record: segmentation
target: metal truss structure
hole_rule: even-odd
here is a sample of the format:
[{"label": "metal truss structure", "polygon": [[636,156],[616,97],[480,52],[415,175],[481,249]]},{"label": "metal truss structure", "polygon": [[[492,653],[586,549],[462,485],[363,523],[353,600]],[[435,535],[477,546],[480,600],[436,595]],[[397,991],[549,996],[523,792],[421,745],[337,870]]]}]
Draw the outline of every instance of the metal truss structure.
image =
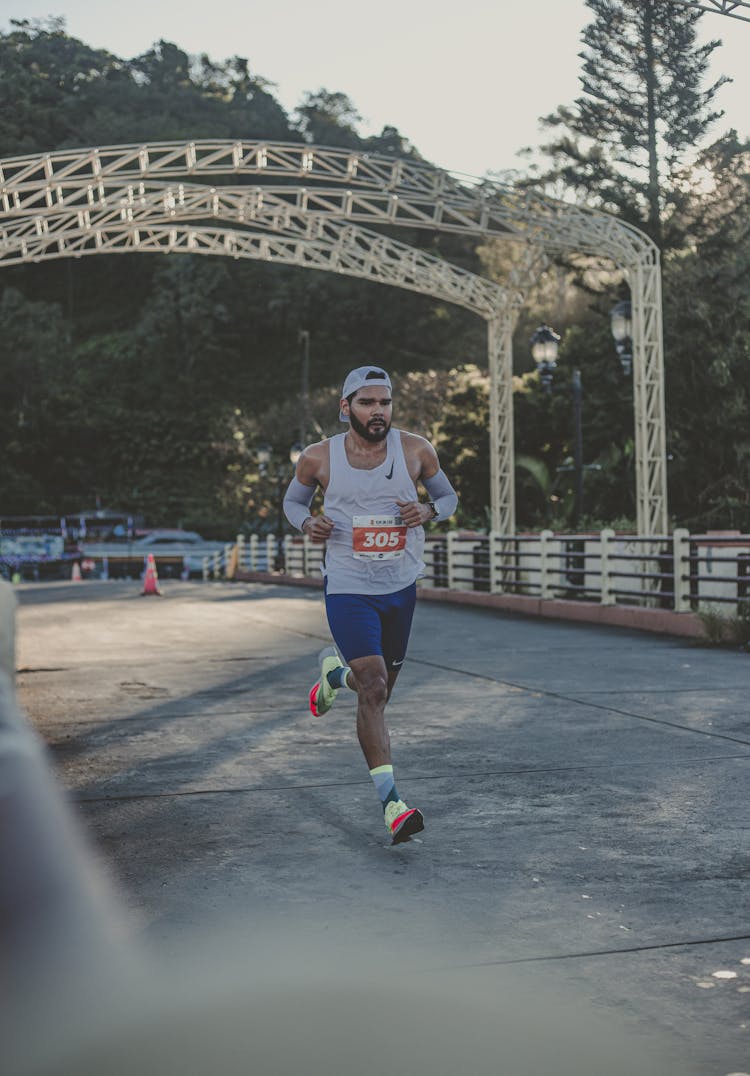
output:
[{"label": "metal truss structure", "polygon": [[241,259],[260,260],[330,271],[384,283],[436,297],[465,308],[487,319],[510,302],[518,306],[519,300],[491,281],[382,235],[339,222],[327,222],[318,234],[300,234],[289,228],[285,234],[256,227],[251,231],[242,231],[228,227],[200,227],[180,222],[165,223],[142,218],[136,223],[109,222],[74,226],[67,220],[55,221],[55,227],[40,234],[14,234],[9,228],[0,257],[0,265],[104,253],[160,252],[221,255]]},{"label": "metal truss structure", "polygon": [[750,0],[674,0],[684,6],[696,8],[708,12],[718,13],[744,21],[750,22]]},{"label": "metal truss structure", "polygon": [[[608,259],[621,268],[630,283],[633,313],[638,526],[641,535],[667,532],[663,370],[659,254],[653,243],[636,229],[604,213],[550,199],[537,192],[461,177],[415,161],[291,143],[204,141],[64,151],[0,162],[0,265],[51,258],[137,250],[206,253],[274,261],[349,274],[440,297],[474,311],[487,321],[490,383],[491,501],[493,530],[508,534],[515,530],[512,399],[512,333],[527,290],[548,253],[575,252]],[[415,228],[521,242],[525,251],[502,287],[364,226]]]}]

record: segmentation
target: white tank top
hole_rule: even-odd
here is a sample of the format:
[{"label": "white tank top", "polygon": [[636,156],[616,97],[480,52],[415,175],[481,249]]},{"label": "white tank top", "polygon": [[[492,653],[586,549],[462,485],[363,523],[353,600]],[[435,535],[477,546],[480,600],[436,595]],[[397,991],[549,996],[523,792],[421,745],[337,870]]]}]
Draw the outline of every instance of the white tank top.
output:
[{"label": "white tank top", "polygon": [[418,499],[417,491],[406,466],[399,429],[392,429],[388,432],[386,459],[382,464],[371,470],[353,468],[347,459],[345,447],[345,432],[329,439],[330,477],[324,500],[324,512],[335,524],[328,540],[323,567],[328,593],[389,594],[409,586],[424,573],[423,553],[424,533],[423,527],[407,528],[401,525],[396,500],[413,501]]}]

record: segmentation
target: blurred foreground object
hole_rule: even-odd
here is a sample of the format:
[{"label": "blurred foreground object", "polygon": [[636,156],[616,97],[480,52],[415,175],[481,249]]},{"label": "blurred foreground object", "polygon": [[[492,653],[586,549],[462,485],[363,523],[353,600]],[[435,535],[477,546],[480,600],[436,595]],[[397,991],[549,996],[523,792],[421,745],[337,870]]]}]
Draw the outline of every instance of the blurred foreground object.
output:
[{"label": "blurred foreground object", "polygon": [[20,1070],[26,1046],[24,1030],[32,1019],[36,1029],[27,1043],[38,1043],[41,1030],[50,1027],[53,1012],[63,1021],[88,997],[95,997],[116,968],[122,975],[130,964],[116,929],[117,905],[79,834],[71,811],[54,782],[42,745],[16,706],[14,686],[14,596],[11,586],[0,581],[0,964],[3,973],[0,1036],[4,1058],[3,1071],[11,1076]]},{"label": "blurred foreground object", "polygon": [[237,928],[203,950],[186,939],[185,956],[146,979],[129,1005],[48,1071],[49,1076],[339,1076],[380,1076],[391,1071],[416,1076],[545,1076],[690,1076],[699,1072],[683,1062],[673,1065],[614,1018],[597,1013],[566,991],[565,998],[527,968],[446,968],[446,935],[436,928],[432,944],[423,936],[413,949],[368,936],[364,916],[358,939],[323,923],[270,921]]}]

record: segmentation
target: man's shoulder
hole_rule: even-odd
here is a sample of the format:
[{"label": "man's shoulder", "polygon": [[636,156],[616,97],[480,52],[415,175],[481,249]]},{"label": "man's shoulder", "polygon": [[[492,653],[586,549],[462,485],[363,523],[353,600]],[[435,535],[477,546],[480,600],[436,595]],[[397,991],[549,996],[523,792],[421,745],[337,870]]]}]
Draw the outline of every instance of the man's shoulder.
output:
[{"label": "man's shoulder", "polygon": [[326,480],[330,464],[330,439],[307,445],[303,450],[297,465],[297,475],[302,482],[312,485],[321,480]]},{"label": "man's shoulder", "polygon": [[399,430],[403,450],[420,455],[434,451],[432,444],[428,439],[418,434],[409,431]]},{"label": "man's shoulder", "polygon": [[396,430],[401,435],[402,444],[421,445],[429,445],[430,443],[428,439],[423,436],[413,432],[401,429]]},{"label": "man's shoulder", "polygon": [[303,455],[309,458],[318,459],[327,459],[330,451],[330,442],[333,438],[328,438],[321,441],[313,443],[305,447],[303,451]]}]

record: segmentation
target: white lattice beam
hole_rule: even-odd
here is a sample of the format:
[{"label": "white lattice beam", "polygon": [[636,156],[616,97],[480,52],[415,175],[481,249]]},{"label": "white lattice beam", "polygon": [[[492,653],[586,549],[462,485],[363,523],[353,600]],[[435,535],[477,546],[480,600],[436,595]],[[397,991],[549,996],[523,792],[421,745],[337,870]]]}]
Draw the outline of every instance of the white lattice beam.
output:
[{"label": "white lattice beam", "polygon": [[750,22],[750,2],[746,0],[674,0],[674,2],[679,3],[686,7],[696,8],[706,12],[716,13],[744,21]]},{"label": "white lattice beam", "polygon": [[[157,143],[148,145],[54,152],[40,157],[16,158],[0,162],[0,197],[6,212],[62,207],[72,200],[106,198],[111,185],[133,184],[136,191],[139,181],[189,177],[200,181],[239,174],[255,179],[262,199],[262,187],[277,177],[285,179],[285,186],[273,188],[275,197],[283,197],[304,211],[328,212],[340,217],[360,214],[367,219],[454,231],[511,236],[539,242],[551,250],[572,250],[611,257],[619,263],[637,255],[648,240],[637,230],[602,212],[550,199],[536,191],[517,189],[508,184],[461,178],[420,162],[322,147],[262,142],[233,143],[206,141],[183,144]],[[305,181],[302,186],[288,185],[296,178]]]},{"label": "white lattice beam", "polygon": [[199,227],[177,223],[131,222],[92,227],[67,229],[18,239],[12,248],[0,249],[0,265],[104,253],[146,252],[211,254],[321,268],[430,295],[465,307],[486,318],[505,308],[509,300],[502,289],[481,278],[379,235],[367,236],[351,225],[342,228],[335,241],[328,237],[315,238],[221,228]]},{"label": "white lattice beam", "polygon": [[[228,235],[235,244],[243,235],[263,231],[309,242],[316,250],[328,246],[343,266],[356,268],[356,275],[431,295],[467,308],[485,318],[493,316],[510,301],[519,302],[516,294],[509,298],[504,289],[491,281],[379,233],[370,232],[346,222],[296,219],[286,221],[283,231],[273,221],[255,220],[252,233],[234,230],[199,229],[202,236]],[[140,231],[156,227],[153,236],[180,236],[180,244],[190,228],[185,221],[155,210],[158,206],[141,207],[124,219],[119,212],[58,214],[36,218],[32,221],[18,220],[0,230],[0,266],[38,259],[42,250],[45,257],[64,256],[82,251],[112,249],[108,244],[110,236],[119,248],[123,239],[133,247],[137,245],[133,238]]]}]

